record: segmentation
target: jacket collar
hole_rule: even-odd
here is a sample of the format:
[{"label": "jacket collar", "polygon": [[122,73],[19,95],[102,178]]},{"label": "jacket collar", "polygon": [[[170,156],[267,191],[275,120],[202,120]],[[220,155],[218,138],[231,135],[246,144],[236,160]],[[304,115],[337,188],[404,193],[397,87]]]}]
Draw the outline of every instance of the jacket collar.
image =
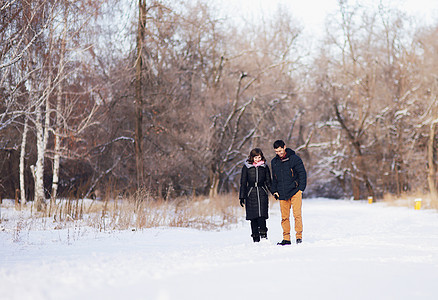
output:
[{"label": "jacket collar", "polygon": [[286,161],[289,160],[290,156],[295,155],[295,151],[289,148],[286,148],[286,153],[284,157],[282,158],[281,158],[277,155],[276,154],[276,158],[282,161]]},{"label": "jacket collar", "polygon": [[[244,163],[247,168],[255,167],[255,166],[247,161],[244,162],[246,163]],[[266,162],[265,162],[261,165],[259,166],[261,167],[265,167],[266,166]]]}]

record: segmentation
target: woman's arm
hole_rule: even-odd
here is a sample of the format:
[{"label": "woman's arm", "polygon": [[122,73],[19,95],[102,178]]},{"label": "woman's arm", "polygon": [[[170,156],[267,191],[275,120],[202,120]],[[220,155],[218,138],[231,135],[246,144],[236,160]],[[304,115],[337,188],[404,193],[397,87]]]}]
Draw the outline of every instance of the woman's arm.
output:
[{"label": "woman's arm", "polygon": [[248,170],[245,165],[242,167],[240,183],[240,188],[239,199],[245,199],[246,197],[247,179]]}]

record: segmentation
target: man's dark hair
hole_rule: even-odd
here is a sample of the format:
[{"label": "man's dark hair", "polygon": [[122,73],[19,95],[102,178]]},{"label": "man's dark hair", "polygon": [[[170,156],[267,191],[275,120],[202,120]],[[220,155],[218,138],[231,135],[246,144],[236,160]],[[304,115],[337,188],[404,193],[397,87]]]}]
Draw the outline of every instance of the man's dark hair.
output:
[{"label": "man's dark hair", "polygon": [[275,149],[280,148],[278,147],[284,148],[285,144],[283,140],[278,140],[274,142],[273,147]]}]

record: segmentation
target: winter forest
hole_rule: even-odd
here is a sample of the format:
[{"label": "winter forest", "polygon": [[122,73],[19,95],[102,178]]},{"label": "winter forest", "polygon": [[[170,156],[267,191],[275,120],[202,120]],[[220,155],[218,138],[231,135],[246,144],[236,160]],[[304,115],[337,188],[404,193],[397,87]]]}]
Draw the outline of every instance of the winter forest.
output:
[{"label": "winter forest", "polygon": [[89,198],[110,199],[143,193],[154,199],[191,198],[200,195],[212,197],[233,193],[238,189],[241,166],[252,148],[260,147],[269,161],[274,156],[272,142],[281,138],[303,158],[309,176],[306,196],[363,199],[371,196],[375,199],[417,193],[429,198],[432,207],[438,207],[436,167],[438,104],[438,26],[419,26],[419,21],[394,8],[381,5],[371,9],[339,0],[337,11],[327,19],[324,37],[317,43],[302,35],[303,28],[288,11],[279,6],[275,14],[264,16],[262,23],[232,23],[217,14],[218,6],[207,1],[35,0],[0,1],[0,198],[19,199],[22,205],[31,200],[39,211],[58,198],[77,199]]}]

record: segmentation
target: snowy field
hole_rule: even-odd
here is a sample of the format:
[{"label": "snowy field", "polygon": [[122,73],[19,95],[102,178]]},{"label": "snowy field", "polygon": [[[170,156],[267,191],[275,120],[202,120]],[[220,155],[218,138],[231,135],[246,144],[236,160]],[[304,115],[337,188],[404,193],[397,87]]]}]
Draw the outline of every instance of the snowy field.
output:
[{"label": "snowy field", "polygon": [[384,204],[320,199],[305,199],[303,205],[303,219],[304,225],[303,244],[280,247],[275,244],[282,239],[278,204],[270,208],[268,240],[257,244],[251,242],[249,224],[245,219],[231,228],[218,231],[201,231],[194,229],[170,228],[147,229],[140,231],[102,233],[90,228],[21,232],[18,239],[11,230],[6,229],[0,233],[0,300],[47,299],[217,299],[438,299],[438,212],[423,210],[417,211],[412,208],[390,207]]}]

